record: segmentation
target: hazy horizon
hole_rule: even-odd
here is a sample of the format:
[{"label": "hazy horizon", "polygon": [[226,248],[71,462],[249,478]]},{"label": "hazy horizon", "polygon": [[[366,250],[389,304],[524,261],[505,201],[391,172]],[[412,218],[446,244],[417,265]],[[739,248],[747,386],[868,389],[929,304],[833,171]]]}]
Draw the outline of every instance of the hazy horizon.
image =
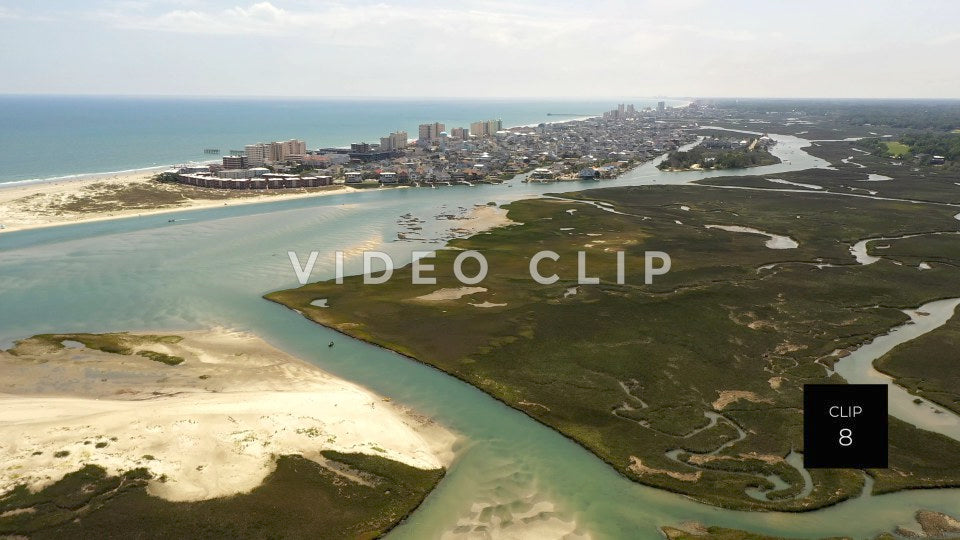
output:
[{"label": "hazy horizon", "polygon": [[960,66],[948,60],[960,51],[960,35],[953,23],[960,14],[958,2],[936,1],[907,6],[890,0],[861,4],[815,1],[797,4],[746,1],[731,5],[699,0],[596,1],[585,7],[569,1],[515,4],[496,0],[471,0],[452,5],[437,5],[423,1],[342,3],[313,0],[125,0],[96,0],[81,6],[61,0],[29,5],[0,0],[0,62],[12,76],[0,81],[0,94],[111,95],[131,96],[438,99],[603,99],[610,96],[824,99],[960,99]]},{"label": "hazy horizon", "polygon": [[142,99],[211,99],[260,100],[375,101],[457,101],[472,102],[495,101],[514,102],[535,101],[564,103],[588,101],[610,101],[613,106],[619,102],[628,103],[632,100],[666,100],[670,101],[717,100],[781,101],[866,102],[949,102],[960,101],[960,97],[891,97],[881,96],[875,97],[803,96],[758,96],[740,95],[718,96],[697,96],[693,95],[679,96],[607,96],[601,95],[533,97],[529,96],[445,96],[441,95],[429,96],[387,96],[295,95],[238,94],[142,94],[38,92],[30,93],[12,93],[0,92],[0,97],[54,97]]}]

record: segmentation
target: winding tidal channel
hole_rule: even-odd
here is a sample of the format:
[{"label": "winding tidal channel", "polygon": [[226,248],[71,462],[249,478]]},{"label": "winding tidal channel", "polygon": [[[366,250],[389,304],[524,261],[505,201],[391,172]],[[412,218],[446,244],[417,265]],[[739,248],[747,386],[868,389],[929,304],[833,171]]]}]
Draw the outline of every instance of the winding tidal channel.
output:
[{"label": "winding tidal channel", "polygon": [[[286,251],[321,251],[312,281],[333,277],[335,249],[347,252],[347,271],[359,271],[361,249],[380,249],[393,255],[398,265],[409,261],[413,249],[435,249],[457,221],[435,220],[435,215],[493,201],[502,203],[552,192],[599,187],[653,184],[681,184],[706,177],[737,174],[732,171],[661,173],[652,161],[612,181],[529,184],[515,180],[503,185],[374,191],[178,213],[176,223],[161,215],[0,234],[0,346],[8,347],[13,340],[44,332],[173,331],[221,326],[254,332],[279,348],[425,414],[463,435],[457,459],[447,476],[414,515],[391,533],[390,538],[413,539],[460,535],[480,529],[540,537],[659,538],[658,526],[690,520],[765,533],[801,537],[840,535],[868,537],[910,521],[919,507],[960,515],[960,490],[917,490],[875,497],[865,496],[818,511],[800,514],[735,512],[712,507],[627,480],[577,444],[469,386],[435,370],[313,324],[296,313],[260,298],[265,292],[297,285]],[[955,301],[921,307],[932,314],[874,340],[836,366],[852,383],[877,379],[869,372],[872,361],[895,344],[916,337],[952,315]],[[771,175],[829,164],[802,151],[808,142],[793,136],[775,136],[781,164],[742,171],[742,175]],[[935,427],[911,399],[907,413],[892,407],[893,414],[927,429],[942,428],[957,437],[957,416],[937,413],[953,424]],[[398,241],[399,217],[408,213],[425,220],[417,239]]]}]

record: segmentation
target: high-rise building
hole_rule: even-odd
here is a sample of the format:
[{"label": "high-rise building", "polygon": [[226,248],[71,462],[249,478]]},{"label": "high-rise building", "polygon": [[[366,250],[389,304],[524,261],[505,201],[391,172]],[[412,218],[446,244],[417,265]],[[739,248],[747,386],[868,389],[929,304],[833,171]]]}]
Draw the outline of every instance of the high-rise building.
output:
[{"label": "high-rise building", "polygon": [[402,149],[407,146],[408,139],[408,135],[406,131],[398,131],[389,134],[387,137],[380,137],[380,151],[394,151]]},{"label": "high-rise building", "polygon": [[665,102],[663,101],[659,101],[657,105],[657,111],[660,112],[664,112],[665,110]]},{"label": "high-rise building", "polygon": [[301,157],[306,154],[306,143],[302,140],[294,139],[275,144],[279,144],[279,150],[278,161],[286,161],[294,157]]},{"label": "high-rise building", "polygon": [[352,143],[350,147],[352,152],[357,153],[366,153],[371,151],[370,144],[363,142],[358,143]]},{"label": "high-rise building", "polygon": [[492,120],[476,122],[471,123],[470,128],[470,134],[479,137],[484,137],[491,136],[502,129],[502,121],[498,119],[496,120]]},{"label": "high-rise building", "polygon": [[257,143],[259,144],[246,145],[244,153],[247,160],[248,165],[254,167],[261,167],[267,162],[267,147],[262,143]]},{"label": "high-rise building", "polygon": [[303,157],[306,153],[306,143],[302,140],[293,139],[287,141],[279,142],[259,143],[246,146],[244,153],[250,166],[258,167],[267,163],[282,162],[287,161],[296,157]]},{"label": "high-rise building", "polygon": [[430,124],[421,124],[419,127],[418,141],[432,141],[438,139],[440,133],[445,131],[445,125],[441,123],[434,123]]},{"label": "high-rise building", "polygon": [[228,156],[222,156],[222,164],[224,169],[232,170],[235,169],[245,169],[248,167],[247,158],[246,156],[237,156],[232,155]]},{"label": "high-rise building", "polygon": [[452,128],[451,135],[452,139],[464,140],[469,138],[469,129],[461,127]]}]

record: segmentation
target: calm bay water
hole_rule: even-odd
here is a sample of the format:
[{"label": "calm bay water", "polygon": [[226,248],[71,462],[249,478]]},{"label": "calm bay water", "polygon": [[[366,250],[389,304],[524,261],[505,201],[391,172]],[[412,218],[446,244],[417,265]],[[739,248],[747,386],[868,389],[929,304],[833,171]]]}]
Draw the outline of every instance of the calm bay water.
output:
[{"label": "calm bay water", "polygon": [[[433,219],[439,212],[494,201],[501,203],[557,191],[616,185],[684,183],[713,173],[660,173],[649,163],[612,182],[535,185],[512,182],[505,185],[376,191],[179,213],[177,223],[167,223],[167,216],[150,216],[0,235],[0,346],[39,332],[173,330],[224,326],[254,332],[284,350],[426,414],[463,435],[457,461],[443,482],[412,517],[390,535],[396,538],[432,538],[455,529],[460,523],[476,523],[484,512],[517,516],[539,502],[551,503],[553,510],[531,522],[545,524],[552,518],[576,524],[577,531],[599,538],[660,538],[657,526],[688,520],[801,537],[847,534],[865,538],[911,520],[918,507],[960,513],[958,490],[926,490],[857,499],[816,512],[801,514],[731,512],[695,503],[683,497],[632,483],[571,441],[452,377],[384,350],[342,336],[310,322],[295,313],[259,298],[263,293],[297,284],[285,252],[319,250],[322,254],[312,279],[326,279],[333,275],[333,251],[382,248],[400,261],[409,261],[411,250],[438,246],[396,241],[399,217],[408,212],[427,221],[425,236],[435,236],[446,225]],[[750,171],[752,175],[825,165],[801,151],[801,140],[786,136],[776,150],[786,163]],[[359,256],[349,258],[347,268],[357,270]]]},{"label": "calm bay water", "polygon": [[[400,128],[416,139],[418,124],[438,121],[452,127],[468,127],[470,122],[501,117],[505,127],[565,119],[548,113],[594,115],[615,107],[615,103],[582,101],[515,101],[477,100],[388,101],[240,99],[43,96],[0,96],[0,183],[81,174],[119,171],[220,158],[203,152],[207,148],[221,149],[221,155],[256,142],[297,138],[305,140],[309,148],[344,146],[361,141],[376,142],[388,133]],[[629,100],[638,107],[655,106],[655,100]]]}]

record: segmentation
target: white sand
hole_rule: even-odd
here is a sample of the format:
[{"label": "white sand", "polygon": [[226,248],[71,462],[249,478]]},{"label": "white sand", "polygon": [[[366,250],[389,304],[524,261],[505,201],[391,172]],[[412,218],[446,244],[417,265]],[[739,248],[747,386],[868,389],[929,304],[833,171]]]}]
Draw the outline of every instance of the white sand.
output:
[{"label": "white sand", "polygon": [[822,186],[811,184],[794,182],[781,179],[772,178],[768,178],[767,181],[774,183],[782,184],[795,186],[807,189],[822,190],[823,188]]},{"label": "white sand", "polygon": [[[306,192],[292,189],[289,193],[270,190],[259,195],[251,195],[249,191],[231,191],[232,197],[224,199],[193,199],[185,198],[175,206],[151,209],[117,209],[108,211],[60,212],[55,208],[73,198],[91,194],[96,184],[96,191],[102,193],[125,186],[148,182],[157,171],[146,172],[140,171],[57,181],[25,183],[16,183],[9,186],[0,183],[0,225],[4,225],[0,233],[78,223],[170,213],[187,210],[208,208],[331,195],[357,190],[346,186],[336,189]],[[167,189],[176,189],[177,185],[166,185]]]},{"label": "white sand", "polygon": [[458,230],[465,234],[474,234],[487,231],[494,228],[511,225],[520,225],[520,223],[511,220],[507,218],[507,212],[505,209],[491,205],[483,205],[473,207],[464,218],[456,221]]},{"label": "white sand", "polygon": [[439,301],[457,300],[465,296],[488,291],[483,287],[472,287],[462,286],[458,288],[443,288],[421,296],[413,298],[415,300],[432,302]]},{"label": "white sand", "polygon": [[[118,355],[83,349],[66,349],[52,353],[15,356],[0,352],[0,367],[4,374],[0,388],[0,494],[24,482],[32,489],[39,489],[88,464],[100,465],[113,475],[143,466],[167,481],[152,480],[148,492],[172,501],[194,501],[251,491],[274,469],[278,455],[298,454],[322,464],[321,450],[368,453],[427,469],[450,464],[454,434],[395,406],[362,388],[339,379],[274,348],[251,335],[219,331],[178,333],[186,339],[176,344],[151,344],[143,348],[184,357],[184,364],[170,366],[135,355]],[[53,457],[60,451],[69,451],[66,457]]]},{"label": "white sand", "polygon": [[799,243],[795,240],[789,237],[775,234],[748,227],[740,226],[716,225],[705,225],[705,228],[712,229],[718,229],[730,232],[736,232],[762,235],[770,238],[765,242],[765,246],[770,249],[794,249],[799,247]]}]

